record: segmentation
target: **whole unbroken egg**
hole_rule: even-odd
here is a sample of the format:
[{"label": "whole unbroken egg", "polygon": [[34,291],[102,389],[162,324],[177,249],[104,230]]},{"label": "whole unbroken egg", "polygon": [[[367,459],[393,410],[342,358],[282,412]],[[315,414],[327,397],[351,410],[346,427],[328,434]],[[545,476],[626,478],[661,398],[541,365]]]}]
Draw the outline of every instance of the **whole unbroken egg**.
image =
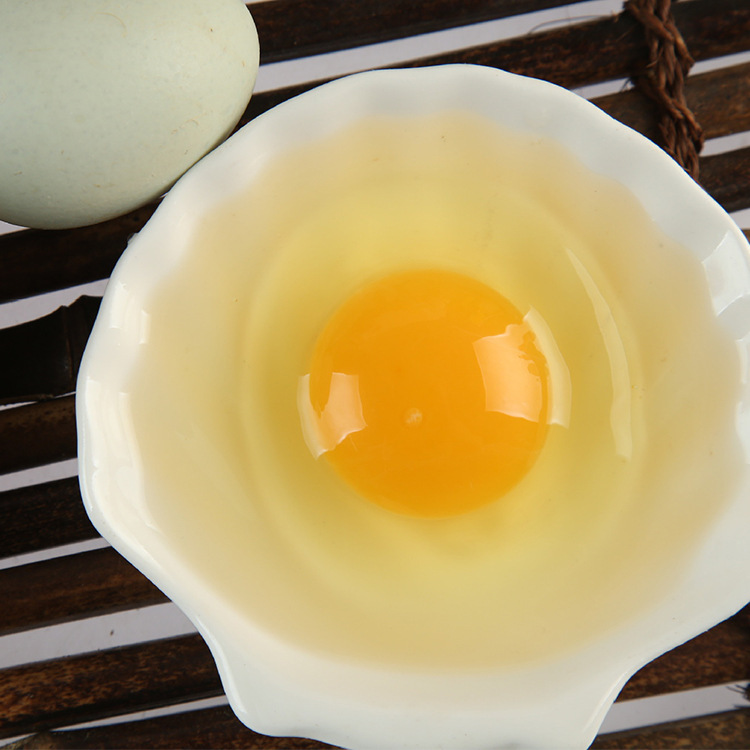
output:
[{"label": "whole unbroken egg", "polygon": [[41,228],[66,228],[94,223],[126,213],[161,195],[180,175],[227,136],[239,120],[251,96],[259,63],[259,44],[253,20],[242,0],[21,0],[0,6],[0,131],[4,135],[0,155],[0,219],[19,225]]}]

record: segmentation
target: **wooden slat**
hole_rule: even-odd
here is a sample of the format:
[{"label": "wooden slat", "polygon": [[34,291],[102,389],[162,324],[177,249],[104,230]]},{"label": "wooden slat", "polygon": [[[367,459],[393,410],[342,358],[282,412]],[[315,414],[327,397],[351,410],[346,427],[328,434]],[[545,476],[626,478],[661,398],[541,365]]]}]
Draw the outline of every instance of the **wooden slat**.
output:
[{"label": "wooden slat", "polygon": [[104,548],[0,570],[0,600],[3,604],[0,614],[0,635],[36,627],[52,625],[67,621],[167,602],[167,597],[112,548]]},{"label": "wooden slat", "polygon": [[22,230],[0,235],[0,302],[5,302],[52,290],[64,288],[107,278],[127,244],[128,239],[143,226],[158,204],[152,204],[115,219],[84,228],[65,230]]},{"label": "wooden slat", "polygon": [[[545,79],[570,88],[632,76],[647,59],[640,28],[626,12],[619,15],[492,43],[416,59],[397,67],[409,67],[450,63],[467,63],[493,66],[520,74]],[[677,22],[693,55],[699,60],[750,50],[750,6],[743,0],[694,0],[674,6]],[[279,103],[322,83],[317,81],[279,90],[260,93],[254,96],[240,122],[240,126]],[[731,109],[738,108],[743,113],[746,109],[742,87],[737,92],[737,101],[726,103],[727,87],[708,104],[726,112],[722,119],[732,121]],[[720,78],[713,82],[714,91]],[[703,95],[711,90],[705,86]]]},{"label": "wooden slat", "polygon": [[60,307],[54,312],[21,325],[0,329],[0,361],[6,363],[0,370],[0,404],[10,404],[45,399],[73,392],[76,386],[76,380],[82,355],[99,308],[100,298],[83,296],[70,305]]},{"label": "wooden slat", "polygon": [[56,727],[71,725],[105,717],[221,695],[222,691],[216,667],[204,642],[198,635],[192,635],[11,668],[0,672],[0,738],[11,737]]},{"label": "wooden slat", "polygon": [[0,495],[0,557],[9,557],[96,538],[98,534],[90,522],[83,506],[77,476],[5,491]]},{"label": "wooden slat", "polygon": [[[714,138],[750,129],[750,62],[688,77],[685,93],[689,104],[699,121],[707,138]],[[632,89],[596,98],[591,100],[609,114],[653,139],[656,134],[656,124],[651,103],[636,90]],[[253,98],[241,121],[240,126],[282,102],[315,86],[320,82],[300,85],[262,93]]]},{"label": "wooden slat", "polygon": [[679,690],[750,680],[750,603],[735,615],[706,632],[663,655],[644,667],[631,678],[619,695],[622,700],[646,697]]},{"label": "wooden slat", "polygon": [[[688,77],[685,89],[687,103],[701,126],[707,139],[719,137],[750,130],[750,62]],[[658,141],[658,133],[651,103],[636,89],[625,91],[593,99],[594,103],[610,115],[652,139]]]},{"label": "wooden slat", "polygon": [[241,724],[229,708],[223,706],[214,708],[191,711],[174,715],[95,728],[45,733],[33,736],[12,745],[3,750],[81,750],[105,748],[120,750],[141,750],[147,748],[162,750],[185,748],[215,748],[245,750],[324,750],[333,746],[318,741],[306,739],[269,737],[255,733]]},{"label": "wooden slat", "polygon": [[624,732],[602,735],[592,744],[591,750],[660,750],[670,748],[682,748],[686,750],[739,750],[750,748],[750,708],[741,708],[735,711],[725,712]]},{"label": "wooden slat", "polygon": [[700,182],[709,193],[728,211],[736,211],[750,207],[750,146],[742,149],[700,158]]},{"label": "wooden slat", "polygon": [[0,411],[0,474],[39,466],[45,464],[76,457],[76,434],[74,396],[70,395],[55,399],[7,409]]},{"label": "wooden slat", "polygon": [[324,3],[313,3],[297,0],[275,0],[249,5],[256,24],[261,44],[261,64],[323,53],[462,26],[570,4],[578,0],[421,0],[379,0],[364,12],[360,3],[349,0],[328,0]]},{"label": "wooden slat", "polygon": [[[210,653],[198,636],[187,636],[118,649],[7,669],[0,673],[0,737],[14,736],[164,705],[220,694],[221,690]],[[749,608],[662,657],[636,674],[622,693],[621,698],[643,697],[681,689],[687,689],[750,679],[750,631],[747,626]]]},{"label": "wooden slat", "polygon": [[[626,11],[616,16],[472,48],[418,59],[408,65],[427,65],[455,62],[483,64],[551,81],[570,88],[598,82],[630,77],[647,64],[648,57],[642,29]],[[698,61],[747,50],[750,46],[750,4],[745,0],[691,0],[673,5],[675,21],[693,57]]]},{"label": "wooden slat", "polygon": [[[431,65],[449,62],[469,62],[499,67],[573,86],[630,76],[646,59],[642,30],[628,12],[620,14],[499,42],[417,59],[410,65]],[[749,48],[750,11],[745,0],[693,0],[674,5],[675,20],[695,60],[703,60],[745,50]],[[410,27],[409,18],[413,16],[414,28],[419,28],[420,23],[428,23],[430,2],[410,4],[404,1],[395,3],[402,6],[391,20],[392,27],[384,33],[401,34],[401,29]],[[335,14],[326,7],[305,7],[305,13],[321,15],[305,17],[303,23],[311,27],[323,17],[327,19]],[[283,16],[283,2],[274,1],[263,10]],[[369,22],[379,23],[380,9],[376,15],[360,16],[359,23],[369,29]],[[357,11],[353,5],[341,13],[342,20],[352,14],[353,26],[357,24]],[[489,17],[496,14],[491,3],[481,3],[487,7]],[[325,35],[334,29],[322,29],[311,33],[311,40],[316,33]],[[350,38],[356,47],[357,31],[353,29]],[[382,10],[383,18],[392,11],[385,6]],[[335,28],[337,21],[331,20],[328,24]],[[264,39],[261,30],[261,49]],[[347,0],[339,0],[345,7]]]}]

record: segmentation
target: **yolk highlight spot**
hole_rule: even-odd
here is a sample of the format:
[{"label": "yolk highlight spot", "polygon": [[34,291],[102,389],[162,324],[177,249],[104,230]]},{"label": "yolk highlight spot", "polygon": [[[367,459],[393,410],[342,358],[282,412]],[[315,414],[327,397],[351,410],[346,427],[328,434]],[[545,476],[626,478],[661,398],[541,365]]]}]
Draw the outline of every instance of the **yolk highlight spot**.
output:
[{"label": "yolk highlight spot", "polygon": [[352,296],[330,319],[314,347],[309,374],[301,379],[300,410],[305,438],[315,457],[324,456],[346,482],[361,495],[393,511],[420,517],[444,517],[463,513],[499,498],[527,473],[540,451],[547,433],[548,379],[546,362],[520,312],[501,294],[474,279],[449,271],[423,270],[401,273],[376,281]]}]

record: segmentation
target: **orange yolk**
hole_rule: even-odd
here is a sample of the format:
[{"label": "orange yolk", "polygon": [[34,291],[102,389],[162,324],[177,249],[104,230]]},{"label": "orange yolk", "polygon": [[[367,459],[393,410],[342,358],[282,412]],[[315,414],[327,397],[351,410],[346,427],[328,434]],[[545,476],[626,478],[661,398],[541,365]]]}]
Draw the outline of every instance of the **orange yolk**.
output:
[{"label": "orange yolk", "polygon": [[302,420],[307,443],[316,457],[324,455],[344,480],[362,496],[393,511],[419,517],[445,517],[462,513],[498,499],[526,475],[540,451],[547,433],[548,379],[546,362],[521,314],[506,298],[480,282],[452,271],[420,270],[385,277],[355,294],[332,316],[315,345],[309,375],[303,378]]}]

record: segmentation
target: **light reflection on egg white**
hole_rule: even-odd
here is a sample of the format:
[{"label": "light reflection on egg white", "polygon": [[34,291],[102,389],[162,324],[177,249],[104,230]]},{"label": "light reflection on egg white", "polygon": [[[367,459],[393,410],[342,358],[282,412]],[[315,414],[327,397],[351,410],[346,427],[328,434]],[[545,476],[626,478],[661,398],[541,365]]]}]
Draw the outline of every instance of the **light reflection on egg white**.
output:
[{"label": "light reflection on egg white", "polygon": [[570,421],[572,394],[572,385],[570,371],[563,355],[559,348],[552,331],[543,316],[535,308],[530,308],[523,320],[534,333],[536,346],[543,355],[547,363],[549,382],[549,400],[548,423],[568,428]]},{"label": "light reflection on egg white", "polygon": [[631,394],[632,386],[627,355],[610,306],[586,267],[568,247],[566,252],[592,304],[596,321],[603,338],[603,342],[609,359],[612,388],[612,401],[610,413],[610,421],[617,455],[628,460],[632,460],[633,448],[631,403]]},{"label": "light reflection on egg white", "polygon": [[322,412],[318,414],[312,405],[310,393],[310,374],[299,377],[297,397],[302,431],[305,442],[312,455],[316,458],[338,446],[348,435],[361,430],[367,426],[364,416],[359,391],[359,376],[336,372],[332,373],[327,402]]},{"label": "light reflection on egg white", "polygon": [[485,392],[485,409],[514,417],[536,422],[543,410],[543,387],[541,375],[529,376],[530,362],[524,354],[524,339],[531,333],[525,325],[509,324],[502,334],[483,337],[475,341],[473,346],[482,376]]}]

